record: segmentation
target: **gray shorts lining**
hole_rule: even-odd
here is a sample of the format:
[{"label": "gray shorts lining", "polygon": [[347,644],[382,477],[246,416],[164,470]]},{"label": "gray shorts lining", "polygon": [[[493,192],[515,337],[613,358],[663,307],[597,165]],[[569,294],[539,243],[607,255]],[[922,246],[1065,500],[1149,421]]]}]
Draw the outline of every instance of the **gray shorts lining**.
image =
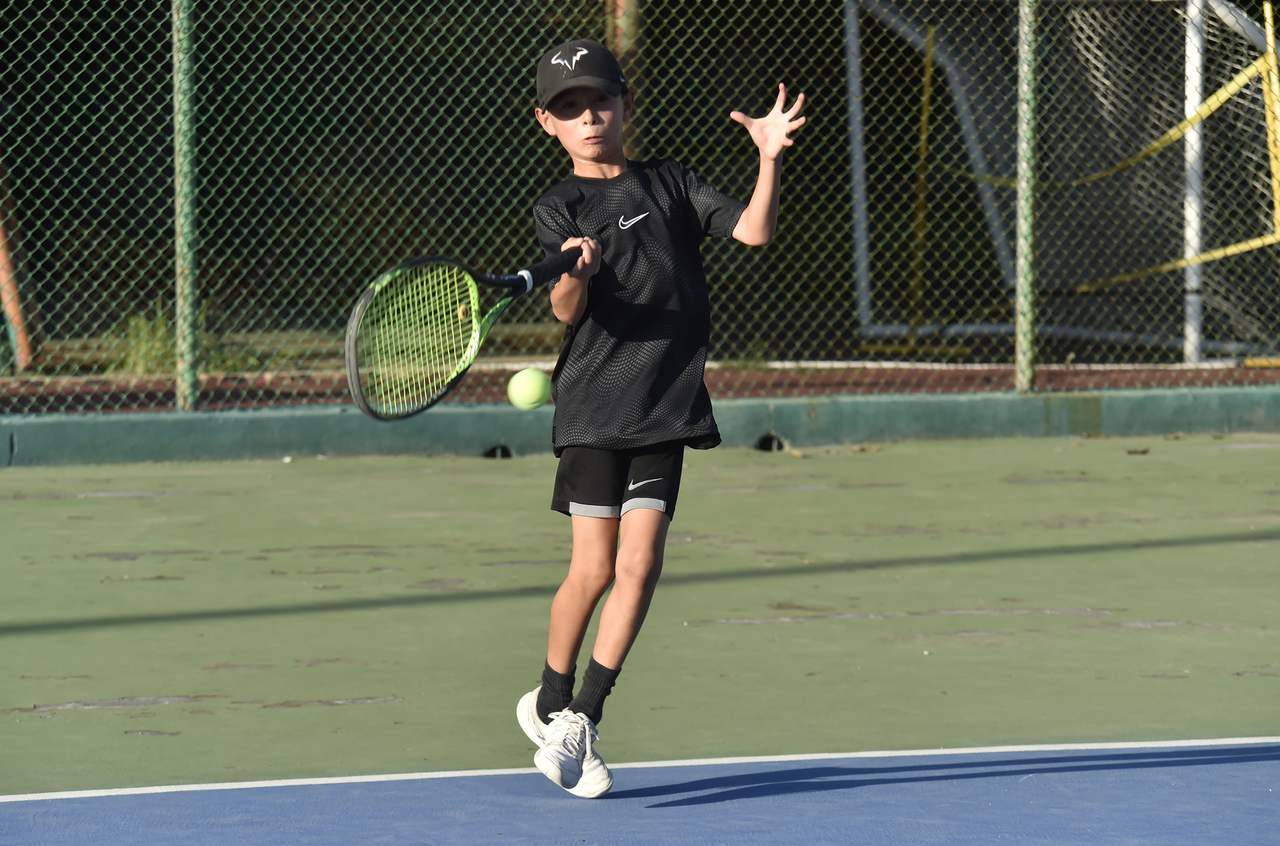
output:
[{"label": "gray shorts lining", "polygon": [[655,510],[664,513],[666,512],[666,501],[661,499],[651,498],[633,498],[624,502],[621,508],[621,514],[624,514],[631,510],[642,508]]},{"label": "gray shorts lining", "polygon": [[605,506],[584,504],[570,501],[569,506],[569,514],[573,515],[603,518],[617,518],[621,516],[622,510],[617,506]]}]

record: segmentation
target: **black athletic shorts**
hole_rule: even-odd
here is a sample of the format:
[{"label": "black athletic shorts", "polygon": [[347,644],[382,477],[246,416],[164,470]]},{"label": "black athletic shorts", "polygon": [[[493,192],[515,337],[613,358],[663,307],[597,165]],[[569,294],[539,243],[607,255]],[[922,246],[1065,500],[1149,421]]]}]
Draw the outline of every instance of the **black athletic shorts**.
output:
[{"label": "black athletic shorts", "polygon": [[570,515],[616,518],[635,508],[649,508],[673,517],[679,489],[685,444],[677,441],[626,450],[607,450],[583,447],[565,447],[560,457],[553,492],[551,509]]}]

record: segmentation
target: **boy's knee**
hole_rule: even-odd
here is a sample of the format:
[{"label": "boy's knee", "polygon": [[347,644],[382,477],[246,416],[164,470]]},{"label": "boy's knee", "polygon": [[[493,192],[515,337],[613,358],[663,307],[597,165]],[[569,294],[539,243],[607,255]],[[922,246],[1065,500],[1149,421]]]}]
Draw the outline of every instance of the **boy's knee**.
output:
[{"label": "boy's knee", "polygon": [[656,583],[660,575],[661,567],[661,558],[648,549],[635,551],[629,554],[620,554],[616,565],[615,582],[638,588],[652,588]]},{"label": "boy's knee", "polygon": [[614,580],[614,568],[605,566],[580,566],[571,568],[565,580],[570,585],[587,594],[601,595]]}]

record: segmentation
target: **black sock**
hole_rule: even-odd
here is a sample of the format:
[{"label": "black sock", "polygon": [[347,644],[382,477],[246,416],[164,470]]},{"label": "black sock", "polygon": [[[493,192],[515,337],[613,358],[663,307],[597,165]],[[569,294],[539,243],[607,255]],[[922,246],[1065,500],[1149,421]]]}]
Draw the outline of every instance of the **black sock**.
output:
[{"label": "black sock", "polygon": [[610,669],[598,663],[592,657],[584,674],[582,687],[567,707],[568,710],[584,714],[597,726],[601,721],[604,701],[611,691],[620,673],[620,669]]},{"label": "black sock", "polygon": [[550,722],[550,714],[566,709],[572,700],[575,681],[575,667],[566,674],[561,674],[551,668],[549,664],[545,664],[536,706],[538,717],[544,723]]}]

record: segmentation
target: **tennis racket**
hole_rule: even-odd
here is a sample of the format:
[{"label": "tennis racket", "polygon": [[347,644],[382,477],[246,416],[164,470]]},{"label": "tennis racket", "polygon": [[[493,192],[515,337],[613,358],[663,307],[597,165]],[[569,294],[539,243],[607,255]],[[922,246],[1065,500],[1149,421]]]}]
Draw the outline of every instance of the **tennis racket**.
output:
[{"label": "tennis racket", "polygon": [[[483,275],[450,258],[427,256],[407,261],[378,276],[360,296],[349,318],[345,342],[345,358],[349,390],[360,411],[378,420],[400,419],[422,412],[443,399],[472,365],[489,331],[517,298],[571,270],[582,253],[577,246],[511,275]],[[481,316],[479,284],[505,289],[507,293]]]}]

